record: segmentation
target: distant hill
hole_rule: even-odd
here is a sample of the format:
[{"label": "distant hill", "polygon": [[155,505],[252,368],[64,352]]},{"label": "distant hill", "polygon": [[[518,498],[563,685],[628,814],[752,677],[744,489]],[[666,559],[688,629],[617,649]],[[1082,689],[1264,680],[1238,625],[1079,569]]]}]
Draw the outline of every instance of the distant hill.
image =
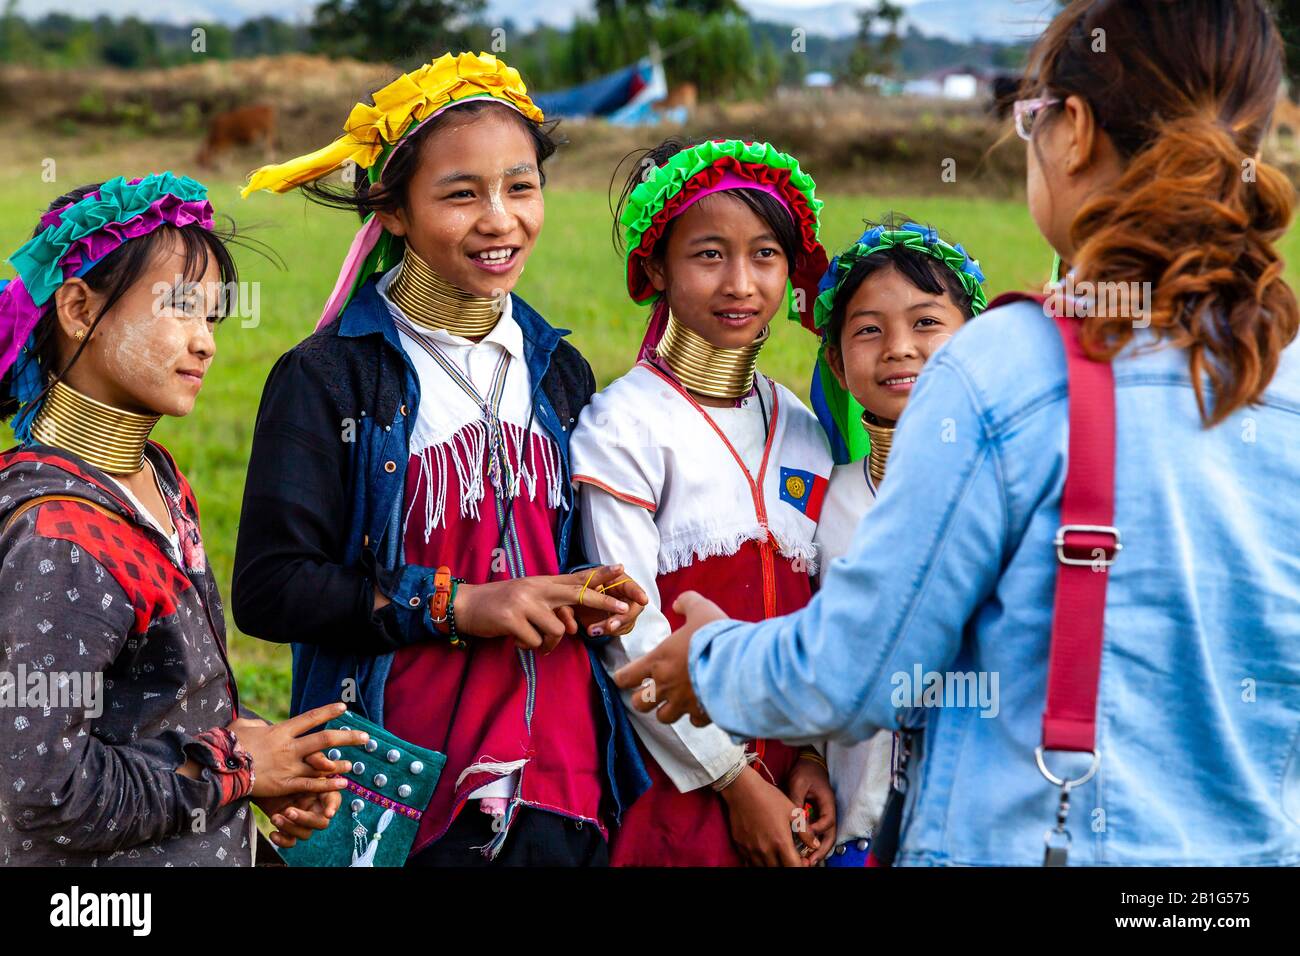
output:
[{"label": "distant hill", "polygon": [[[1056,7],[1052,0],[917,0],[906,4],[905,26],[914,26],[923,34],[964,43],[980,40],[1007,43],[1024,42],[1038,35]],[[767,0],[741,0],[743,7],[757,20],[803,27],[811,34],[835,37],[849,37],[856,35],[859,9],[869,4],[840,1],[807,7],[794,7]]]},{"label": "distant hill", "polygon": [[[981,70],[1018,70],[1024,59],[1026,45],[980,40],[961,42],[939,36],[926,36],[913,23],[903,35],[899,57],[900,74],[905,77],[918,77],[940,69],[960,66]],[[806,52],[799,57],[788,53],[791,25],[753,20],[751,28],[759,43],[768,42],[782,55],[782,80],[786,83],[799,83],[804,75],[816,71],[836,73],[849,57],[856,43],[856,34],[844,34],[832,37],[810,31],[806,39]]]}]

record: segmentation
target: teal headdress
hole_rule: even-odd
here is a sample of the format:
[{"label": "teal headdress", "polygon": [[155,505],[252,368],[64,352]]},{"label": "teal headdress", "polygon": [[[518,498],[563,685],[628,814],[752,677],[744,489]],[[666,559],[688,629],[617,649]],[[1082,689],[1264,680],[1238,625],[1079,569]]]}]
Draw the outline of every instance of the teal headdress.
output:
[{"label": "teal headdress", "polygon": [[821,281],[813,309],[814,326],[822,338],[810,396],[813,408],[829,439],[835,460],[839,464],[861,460],[870,452],[870,438],[860,422],[864,409],[836,380],[827,360],[828,328],[835,300],[854,265],[873,254],[894,247],[904,247],[938,259],[954,272],[971,298],[972,313],[977,316],[987,305],[987,298],[982,287],[985,278],[977,263],[960,244],[954,246],[941,239],[935,229],[907,221],[900,227],[876,226],[866,231],[857,241],[834,258]]}]

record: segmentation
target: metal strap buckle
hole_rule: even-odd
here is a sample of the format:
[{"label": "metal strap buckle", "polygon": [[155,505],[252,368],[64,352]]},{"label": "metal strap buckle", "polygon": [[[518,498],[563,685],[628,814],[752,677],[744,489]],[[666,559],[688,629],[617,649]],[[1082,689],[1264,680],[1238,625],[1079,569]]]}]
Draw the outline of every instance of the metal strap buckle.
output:
[{"label": "metal strap buckle", "polygon": [[1099,752],[1093,748],[1091,766],[1082,776],[1072,779],[1059,778],[1047,768],[1044,757],[1044,747],[1040,745],[1034,750],[1038,769],[1051,784],[1060,788],[1055,827],[1047,829],[1044,835],[1045,850],[1043,866],[1068,866],[1072,837],[1066,826],[1070,808],[1070,792],[1090,780],[1097,771],[1100,759]]},{"label": "metal strap buckle", "polygon": [[1035,757],[1038,768],[1044,777],[1054,786],[1061,787],[1067,790],[1073,789],[1089,781],[1094,775],[1099,767],[1100,757],[1099,751],[1094,748],[1092,752],[1092,761],[1088,770],[1080,777],[1069,780],[1058,777],[1047,768],[1044,758],[1044,747],[1040,744],[1035,749]]},{"label": "metal strap buckle", "polygon": [[[1090,566],[1109,567],[1113,565],[1118,552],[1122,550],[1120,530],[1112,526],[1069,524],[1059,527],[1054,540],[1059,563],[1075,566]],[[1066,535],[1072,532],[1107,534],[1114,538],[1109,555],[1102,558],[1073,558],[1065,555]]]}]

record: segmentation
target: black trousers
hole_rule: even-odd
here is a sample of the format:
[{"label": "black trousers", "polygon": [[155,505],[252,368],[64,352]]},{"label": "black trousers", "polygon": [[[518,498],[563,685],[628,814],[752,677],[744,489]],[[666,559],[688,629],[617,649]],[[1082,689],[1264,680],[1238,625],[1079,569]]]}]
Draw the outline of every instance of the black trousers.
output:
[{"label": "black trousers", "polygon": [[493,817],[480,811],[476,801],[471,801],[464,806],[443,837],[407,861],[407,867],[456,867],[523,866],[588,867],[608,866],[609,856],[606,842],[596,825],[521,806],[510,826],[504,845],[494,861],[487,860],[479,848],[491,841],[496,834],[492,830]]}]

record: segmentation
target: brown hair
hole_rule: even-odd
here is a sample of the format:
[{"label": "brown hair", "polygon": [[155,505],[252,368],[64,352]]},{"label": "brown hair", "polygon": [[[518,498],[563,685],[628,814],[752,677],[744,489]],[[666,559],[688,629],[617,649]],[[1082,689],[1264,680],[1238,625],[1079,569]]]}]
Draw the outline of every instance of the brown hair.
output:
[{"label": "brown hair", "polygon": [[[1187,350],[1200,415],[1208,427],[1218,424],[1238,409],[1258,401],[1277,370],[1281,351],[1295,338],[1300,322],[1295,296],[1282,277],[1283,265],[1275,245],[1291,222],[1295,191],[1282,172],[1256,158],[1269,126],[1283,76],[1283,49],[1278,31],[1264,0],[1074,0],[1051,24],[1032,50],[1022,96],[1082,97],[1126,164],[1119,181],[1084,204],[1071,227],[1076,275],[1080,281],[1151,284],[1150,325],[1158,337]],[[1112,359],[1133,337],[1132,316],[1090,315],[1083,321],[1082,339],[1093,358]],[[1215,406],[1209,411],[1202,384],[1209,377]]]}]

